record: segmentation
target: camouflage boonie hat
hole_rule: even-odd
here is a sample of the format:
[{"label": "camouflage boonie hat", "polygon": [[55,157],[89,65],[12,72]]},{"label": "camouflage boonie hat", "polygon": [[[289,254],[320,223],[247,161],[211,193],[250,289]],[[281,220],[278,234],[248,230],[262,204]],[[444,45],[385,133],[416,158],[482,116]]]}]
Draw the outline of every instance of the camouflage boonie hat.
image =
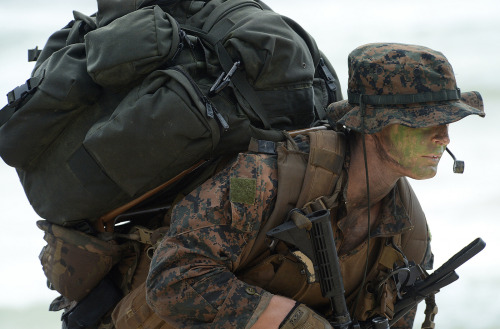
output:
[{"label": "camouflage boonie hat", "polygon": [[483,103],[481,96],[478,92],[467,92],[461,93],[457,87],[453,69],[446,58],[442,53],[422,46],[392,43],[374,43],[361,46],[350,53],[348,60],[349,71],[348,92],[348,99],[330,104],[328,111],[329,122],[334,126],[339,124],[356,131],[371,134],[379,131],[386,126],[392,124],[399,124],[410,127],[416,128],[440,125],[457,121],[469,115],[474,114],[484,117]]}]

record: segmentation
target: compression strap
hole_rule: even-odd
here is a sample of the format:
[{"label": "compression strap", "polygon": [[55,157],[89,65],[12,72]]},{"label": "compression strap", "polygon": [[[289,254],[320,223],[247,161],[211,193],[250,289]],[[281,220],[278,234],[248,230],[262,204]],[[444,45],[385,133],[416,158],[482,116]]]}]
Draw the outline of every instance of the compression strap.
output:
[{"label": "compression strap", "polygon": [[461,95],[459,88],[452,90],[443,90],[435,92],[427,92],[415,94],[405,94],[383,95],[368,95],[364,94],[362,95],[348,92],[348,101],[352,104],[360,104],[361,98],[363,98],[363,103],[367,105],[398,105],[418,103],[437,102],[455,100],[459,100]]}]

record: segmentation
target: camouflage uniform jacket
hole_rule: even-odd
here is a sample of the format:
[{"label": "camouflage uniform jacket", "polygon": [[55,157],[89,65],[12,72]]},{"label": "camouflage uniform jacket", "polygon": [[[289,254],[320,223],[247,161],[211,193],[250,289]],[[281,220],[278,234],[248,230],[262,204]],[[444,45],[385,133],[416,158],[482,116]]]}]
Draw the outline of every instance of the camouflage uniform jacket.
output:
[{"label": "camouflage uniform jacket", "polygon": [[[188,195],[174,207],[169,234],[162,240],[153,257],[147,283],[147,299],[154,311],[167,322],[179,328],[250,328],[268,304],[273,293],[291,297],[318,309],[317,305],[311,305],[310,301],[328,304],[321,296],[319,287],[314,285],[304,297],[297,297],[297,291],[290,291],[290,285],[282,285],[285,280],[251,276],[254,285],[244,281],[250,263],[258,264],[264,257],[242,261],[243,255],[248,255],[248,249],[253,247],[263,226],[272,212],[277,192],[277,161],[275,156],[249,153],[241,153],[234,162]],[[430,255],[426,221],[421,208],[406,179],[400,179],[396,187],[385,197],[378,225],[372,234],[372,240],[402,233],[402,247],[408,258],[424,264],[425,254]],[[361,283],[361,265],[356,269],[348,268],[354,264],[365,264],[366,242],[340,257],[344,280],[354,277],[354,284],[346,284],[346,297]],[[337,222],[335,233],[337,242],[342,240],[342,219]],[[411,328],[414,312],[407,323],[400,320],[398,328]],[[415,230],[413,223],[420,223]],[[271,280],[277,284],[268,284]],[[370,245],[377,246],[377,242]]]}]

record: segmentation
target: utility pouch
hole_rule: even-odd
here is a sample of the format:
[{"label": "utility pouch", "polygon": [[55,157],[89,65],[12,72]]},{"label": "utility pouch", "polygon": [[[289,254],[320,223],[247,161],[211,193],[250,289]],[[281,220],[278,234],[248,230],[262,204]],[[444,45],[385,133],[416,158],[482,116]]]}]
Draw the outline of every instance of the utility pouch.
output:
[{"label": "utility pouch", "polygon": [[121,291],[116,287],[110,279],[106,277],[81,301],[73,308],[64,313],[62,317],[63,324],[63,328],[70,329],[78,329],[91,328],[97,325],[101,321],[102,317],[112,309],[120,299],[122,295]]},{"label": "utility pouch", "polygon": [[308,270],[305,264],[291,255],[286,256],[281,254],[272,254],[256,265],[250,268],[243,273],[238,275],[239,279],[250,284],[259,286],[274,294],[279,294],[302,302],[306,302],[310,305],[315,305],[324,301],[322,298],[312,301],[308,299],[308,274]]},{"label": "utility pouch", "polygon": [[98,238],[79,231],[52,224],[46,221],[38,221],[37,226],[45,232],[44,238],[48,243],[42,250],[39,257],[45,274],[52,287],[68,299],[74,301],[81,301],[94,288],[95,288],[111,269],[123,256],[125,251],[129,246],[126,244],[118,245],[111,242],[104,241]]},{"label": "utility pouch", "polygon": [[158,6],[152,6],[137,10],[116,19],[108,25],[90,32],[85,37],[85,44],[87,52],[87,70],[96,83],[104,87],[117,88],[127,85],[145,76],[169,61],[182,49],[180,29],[175,19],[165,12]]},{"label": "utility pouch", "polygon": [[157,329],[174,329],[175,327],[171,326],[159,317],[149,306],[146,301],[146,292],[145,281],[122,299],[115,308],[112,314],[113,325],[118,329],[154,328]]},{"label": "utility pouch", "polygon": [[83,109],[96,101],[100,95],[102,88],[93,82],[86,69],[85,50],[84,44],[78,43],[69,45],[55,52],[45,61],[38,66],[29,82],[30,90],[27,97],[20,105],[7,122],[0,127],[0,154],[6,163],[17,168],[26,168],[52,144],[71,121],[80,114]]},{"label": "utility pouch", "polygon": [[360,298],[361,302],[356,311],[356,317],[362,321],[365,321],[374,316],[384,316],[385,318],[392,319],[395,313],[394,311],[394,307],[396,300],[396,287],[393,280],[387,280],[383,284],[377,285],[370,282],[364,288],[363,294]]},{"label": "utility pouch", "polygon": [[[154,71],[139,85],[132,89],[116,108],[109,119],[95,124],[88,132],[83,142],[85,152],[76,153],[69,166],[75,171],[79,173],[81,182],[85,183],[93,180],[88,171],[78,169],[82,161],[96,162],[104,173],[124,191],[130,196],[140,195],[157,186],[156,182],[169,180],[196,163],[202,158],[208,158],[219,142],[221,133],[216,118],[216,109],[208,103],[196,84],[192,82],[189,74],[177,66],[170,69]],[[136,156],[130,157],[130,150],[137,150]],[[138,127],[147,127],[147,130],[138,130]],[[95,191],[96,195],[103,192]]]},{"label": "utility pouch", "polygon": [[[383,247],[380,252],[375,266],[369,272],[367,276],[367,284],[362,289],[360,299],[360,303],[354,313],[355,317],[361,321],[365,321],[375,316],[383,316],[389,319],[393,318],[398,289],[394,280],[393,270],[394,264],[402,264],[404,255],[399,251],[390,243],[384,242]],[[396,236],[391,239],[397,241],[393,245],[399,245],[400,237]],[[351,294],[356,297],[357,292]]]}]

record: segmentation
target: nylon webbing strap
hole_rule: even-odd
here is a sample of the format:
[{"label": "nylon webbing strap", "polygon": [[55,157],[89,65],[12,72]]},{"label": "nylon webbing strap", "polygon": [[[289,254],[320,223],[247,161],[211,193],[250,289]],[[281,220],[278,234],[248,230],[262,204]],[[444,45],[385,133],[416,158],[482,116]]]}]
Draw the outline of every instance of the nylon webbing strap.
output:
[{"label": "nylon webbing strap", "polygon": [[28,95],[32,94],[41,83],[44,76],[33,77],[27,80],[26,83],[15,88],[7,94],[8,104],[0,110],[0,126],[3,126],[12,116],[16,111],[20,104],[25,100]]},{"label": "nylon webbing strap", "polygon": [[[243,71],[239,70],[236,70],[231,78],[231,81],[248,103],[254,112],[259,118],[263,125],[265,129],[270,129],[271,127],[267,119],[264,115],[265,112],[263,106],[254,89],[249,84]],[[216,45],[216,50],[222,67],[226,73],[231,69],[234,63],[228,52],[219,41]]]},{"label": "nylon webbing strap", "polygon": [[[181,25],[183,29],[192,33],[199,37],[209,44],[216,52],[223,70],[228,73],[235,63],[221,42],[235,23],[230,20],[221,18],[227,13],[238,8],[249,6],[253,6],[262,9],[260,5],[254,1],[244,0],[231,0],[225,2],[215,10],[207,19],[202,29],[198,29]],[[247,102],[255,114],[262,123],[265,129],[271,129],[271,126],[266,118],[264,108],[255,91],[248,82],[244,72],[240,70],[236,70],[233,74],[230,80]]]},{"label": "nylon webbing strap", "polygon": [[229,0],[217,6],[205,20],[204,24],[202,28],[205,32],[211,30],[214,25],[218,24],[222,17],[226,16],[230,12],[237,9],[248,6],[253,6],[262,9],[261,5],[255,1],[251,0]]},{"label": "nylon webbing strap", "polygon": [[309,202],[323,196],[329,196],[331,195],[341,172],[344,160],[345,150],[345,142],[344,135],[335,132],[331,130],[317,130],[309,133],[310,143],[310,150],[307,168],[298,201],[296,206],[301,209]]},{"label": "nylon webbing strap", "polygon": [[445,101],[456,100],[460,99],[460,88],[455,90],[443,90],[436,92],[429,92],[407,95],[403,94],[387,95],[361,95],[348,92],[348,101],[352,104],[360,104],[362,98],[364,104],[375,105],[398,105],[418,103],[436,102]]}]

